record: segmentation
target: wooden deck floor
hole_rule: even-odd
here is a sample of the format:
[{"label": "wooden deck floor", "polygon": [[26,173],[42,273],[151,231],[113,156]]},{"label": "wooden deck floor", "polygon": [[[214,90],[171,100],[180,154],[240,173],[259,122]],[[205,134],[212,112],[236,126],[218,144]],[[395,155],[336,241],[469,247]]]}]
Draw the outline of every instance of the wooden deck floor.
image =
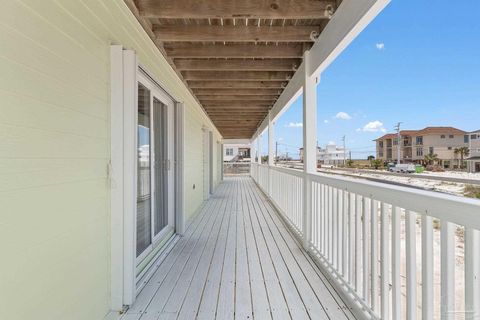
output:
[{"label": "wooden deck floor", "polygon": [[277,213],[250,177],[231,177],[226,178],[189,227],[184,236],[180,238],[160,265],[158,269],[139,295],[135,304],[127,312],[122,319],[126,320],[191,319],[354,319],[354,317],[335,291],[289,232],[277,215]]}]

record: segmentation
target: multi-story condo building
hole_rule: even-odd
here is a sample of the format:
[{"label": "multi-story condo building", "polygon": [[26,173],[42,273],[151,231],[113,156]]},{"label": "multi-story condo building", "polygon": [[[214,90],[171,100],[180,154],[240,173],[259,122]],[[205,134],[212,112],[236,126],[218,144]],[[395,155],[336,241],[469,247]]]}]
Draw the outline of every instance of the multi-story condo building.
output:
[{"label": "multi-story condo building", "polygon": [[385,161],[396,162],[398,157],[398,148],[400,148],[400,163],[417,163],[426,164],[425,156],[429,154],[435,154],[438,158],[437,163],[445,168],[458,168],[460,165],[460,156],[454,152],[456,148],[468,146],[465,136],[466,132],[453,127],[427,127],[420,130],[404,130],[400,131],[400,144],[397,133],[390,133],[376,139],[376,157]]},{"label": "multi-story condo building", "polygon": [[466,160],[467,164],[467,168],[468,172],[480,172],[480,129],[466,134],[465,137],[465,141],[468,145],[469,150],[469,154]]}]

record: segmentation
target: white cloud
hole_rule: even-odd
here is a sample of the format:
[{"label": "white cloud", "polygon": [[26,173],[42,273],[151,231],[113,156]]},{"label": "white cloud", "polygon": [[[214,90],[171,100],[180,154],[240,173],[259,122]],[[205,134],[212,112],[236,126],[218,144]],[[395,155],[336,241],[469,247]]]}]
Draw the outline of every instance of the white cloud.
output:
[{"label": "white cloud", "polygon": [[376,43],[376,48],[381,51],[382,50],[386,49],[385,48],[385,47],[384,43]]},{"label": "white cloud", "polygon": [[368,123],[362,128],[357,129],[357,131],[370,132],[376,132],[380,131],[382,132],[386,132],[386,130],[383,126],[383,123],[377,120],[376,121],[372,121]]},{"label": "white cloud", "polygon": [[283,141],[284,139],[280,137],[280,138],[277,139],[277,141]]},{"label": "white cloud", "polygon": [[329,141],[328,144],[331,145],[335,145],[336,144],[335,141]]},{"label": "white cloud", "polygon": [[336,119],[347,120],[353,119],[352,118],[348,113],[344,112],[338,112],[335,116]]},{"label": "white cloud", "polygon": [[293,122],[288,123],[290,124],[285,125],[285,127],[292,128],[296,128],[303,127],[303,123],[299,122],[295,123]]},{"label": "white cloud", "polygon": [[329,120],[325,120],[327,119],[323,120],[323,123],[328,124],[329,122]]}]

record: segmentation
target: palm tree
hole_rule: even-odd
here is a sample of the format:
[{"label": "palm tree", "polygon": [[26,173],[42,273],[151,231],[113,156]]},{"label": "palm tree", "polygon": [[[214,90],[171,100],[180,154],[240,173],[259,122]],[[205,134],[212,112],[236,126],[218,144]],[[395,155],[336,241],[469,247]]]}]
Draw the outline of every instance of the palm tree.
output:
[{"label": "palm tree", "polygon": [[460,168],[463,168],[464,158],[464,157],[469,155],[469,148],[467,147],[459,147],[454,149],[454,154],[457,155],[459,154],[461,158],[461,161]]},{"label": "palm tree", "polygon": [[438,160],[438,155],[436,154],[431,153],[426,155],[425,156],[424,158],[428,165],[432,164]]}]

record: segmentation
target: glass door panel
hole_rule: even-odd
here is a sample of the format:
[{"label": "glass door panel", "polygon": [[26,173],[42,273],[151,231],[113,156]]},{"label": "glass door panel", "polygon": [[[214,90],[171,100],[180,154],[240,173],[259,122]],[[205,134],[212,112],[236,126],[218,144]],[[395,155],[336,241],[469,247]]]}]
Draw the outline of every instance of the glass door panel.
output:
[{"label": "glass door panel", "polygon": [[136,260],[137,276],[141,276],[160,249],[175,232],[174,224],[175,216],[173,204],[175,200],[174,189],[174,172],[171,166],[171,160],[174,154],[174,108],[173,101],[148,79],[139,74],[138,89],[137,120],[137,192],[136,225]]},{"label": "glass door panel", "polygon": [[150,103],[150,91],[140,83],[138,85],[138,104],[137,115],[138,119],[137,128],[137,182],[137,206],[136,229],[136,238],[137,243],[136,248],[136,257],[140,256],[152,243],[151,226],[152,226],[151,213],[151,149],[150,151],[151,144]]},{"label": "glass door panel", "polygon": [[167,106],[154,97],[153,100],[153,108],[154,148],[154,164],[154,191],[154,236],[158,235],[169,223],[168,218],[168,171],[169,167],[168,152],[168,141],[169,141],[167,120],[168,110]]}]

